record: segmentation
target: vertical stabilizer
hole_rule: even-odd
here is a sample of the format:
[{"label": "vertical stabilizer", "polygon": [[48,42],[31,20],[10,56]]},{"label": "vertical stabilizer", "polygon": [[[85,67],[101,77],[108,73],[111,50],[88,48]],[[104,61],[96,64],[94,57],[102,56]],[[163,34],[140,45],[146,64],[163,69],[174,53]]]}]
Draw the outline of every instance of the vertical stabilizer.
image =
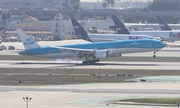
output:
[{"label": "vertical stabilizer", "polygon": [[41,47],[29,36],[21,29],[17,29],[17,31],[22,42],[25,48],[25,50],[37,48]]},{"label": "vertical stabilizer", "polygon": [[130,34],[128,30],[122,22],[118,19],[116,15],[111,15],[112,18],[115,25],[115,31],[118,31],[118,34]]},{"label": "vertical stabilizer", "polygon": [[162,17],[158,16],[156,16],[158,20],[159,25],[162,31],[163,30],[167,30],[171,31],[172,30],[167,24]]},{"label": "vertical stabilizer", "polygon": [[90,41],[92,40],[88,37],[88,34],[84,29],[75,19],[71,19],[73,27],[75,31],[76,36],[77,35],[80,35],[82,39]]}]

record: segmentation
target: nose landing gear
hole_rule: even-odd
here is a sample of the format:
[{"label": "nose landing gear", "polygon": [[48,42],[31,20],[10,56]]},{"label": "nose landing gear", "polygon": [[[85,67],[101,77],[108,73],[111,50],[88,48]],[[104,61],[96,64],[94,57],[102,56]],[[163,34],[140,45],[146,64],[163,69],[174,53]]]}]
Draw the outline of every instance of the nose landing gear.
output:
[{"label": "nose landing gear", "polygon": [[156,56],[156,52],[158,51],[154,51],[153,57],[155,58]]}]

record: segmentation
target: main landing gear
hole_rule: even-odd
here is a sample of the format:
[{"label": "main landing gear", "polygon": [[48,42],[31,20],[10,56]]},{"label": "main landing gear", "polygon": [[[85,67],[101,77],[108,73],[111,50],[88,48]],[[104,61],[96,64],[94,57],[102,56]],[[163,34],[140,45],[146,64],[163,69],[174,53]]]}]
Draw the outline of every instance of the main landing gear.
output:
[{"label": "main landing gear", "polygon": [[82,62],[82,64],[87,64],[85,65],[89,64],[87,65],[93,64],[100,61],[98,60],[100,59],[97,59],[93,60],[87,60]]},{"label": "main landing gear", "polygon": [[156,52],[158,51],[154,51],[153,57],[155,58],[156,56]]}]

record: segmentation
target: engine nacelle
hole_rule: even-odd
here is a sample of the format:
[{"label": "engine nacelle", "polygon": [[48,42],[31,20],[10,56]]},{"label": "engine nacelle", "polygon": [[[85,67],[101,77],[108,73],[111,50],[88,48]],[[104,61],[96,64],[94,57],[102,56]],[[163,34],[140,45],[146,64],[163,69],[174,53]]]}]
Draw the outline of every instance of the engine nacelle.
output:
[{"label": "engine nacelle", "polygon": [[95,57],[98,59],[103,59],[108,58],[108,50],[99,50],[95,52]]},{"label": "engine nacelle", "polygon": [[112,54],[114,55],[109,55],[109,57],[121,57],[123,55],[121,54]]}]

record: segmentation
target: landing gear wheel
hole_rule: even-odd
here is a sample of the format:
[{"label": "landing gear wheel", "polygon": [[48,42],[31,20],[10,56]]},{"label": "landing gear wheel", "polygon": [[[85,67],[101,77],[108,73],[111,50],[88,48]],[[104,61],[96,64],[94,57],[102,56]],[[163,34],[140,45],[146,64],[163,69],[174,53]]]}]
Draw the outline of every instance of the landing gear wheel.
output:
[{"label": "landing gear wheel", "polygon": [[95,62],[99,62],[101,60],[97,59],[95,60],[93,61]]},{"label": "landing gear wheel", "polygon": [[156,55],[156,51],[154,51],[154,54],[153,56],[155,59]]},{"label": "landing gear wheel", "polygon": [[93,62],[94,61],[90,60],[88,62],[89,66],[91,64],[93,64]]},{"label": "landing gear wheel", "polygon": [[86,65],[90,65],[95,63],[100,61],[98,60],[100,59],[95,59],[97,60],[93,60],[83,61],[82,64]]},{"label": "landing gear wheel", "polygon": [[87,61],[83,61],[82,64],[87,64]]}]

